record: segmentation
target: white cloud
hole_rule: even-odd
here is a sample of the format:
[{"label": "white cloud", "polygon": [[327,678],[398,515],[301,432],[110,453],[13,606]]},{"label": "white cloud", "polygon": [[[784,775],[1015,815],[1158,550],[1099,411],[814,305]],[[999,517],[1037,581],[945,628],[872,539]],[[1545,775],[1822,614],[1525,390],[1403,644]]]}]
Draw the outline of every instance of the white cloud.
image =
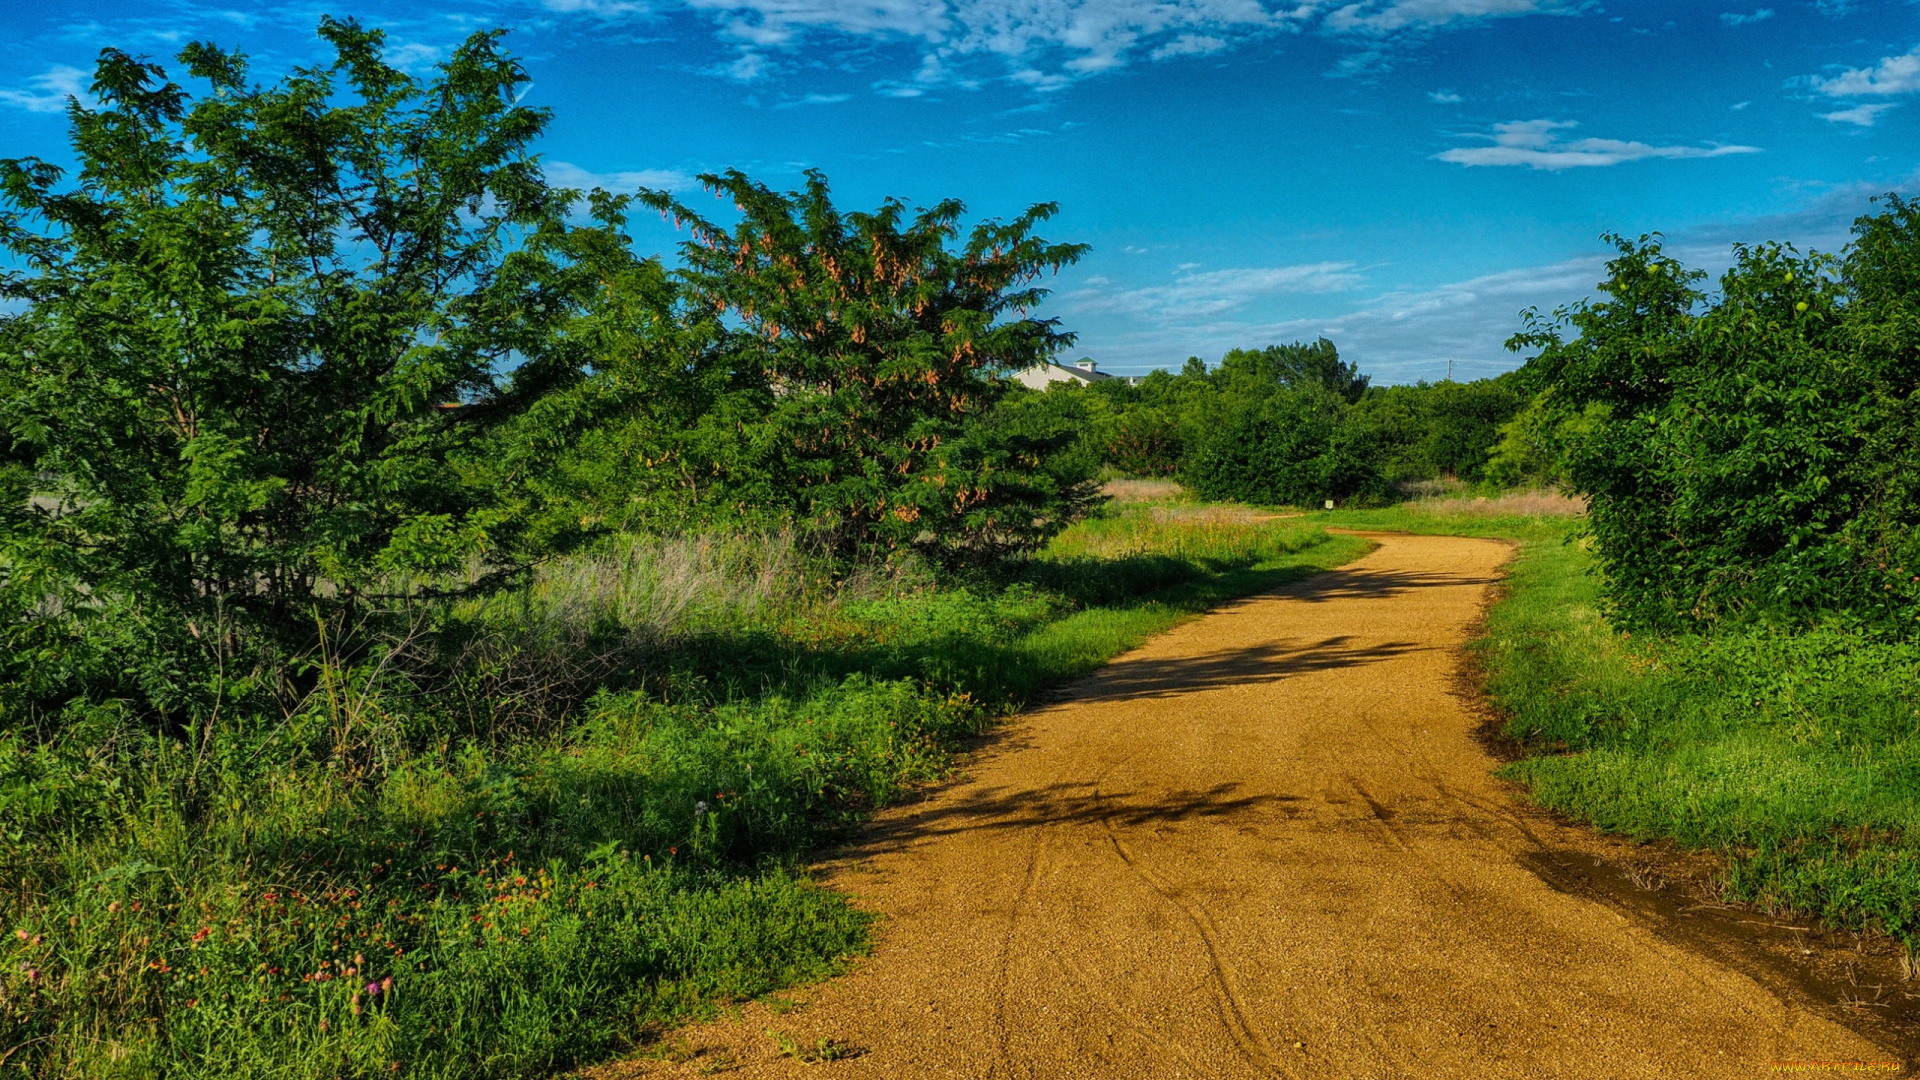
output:
[{"label": "white cloud", "polygon": [[1728,106],[1730,111],[1743,111],[1752,105],[1751,100],[1744,100]]},{"label": "white cloud", "polygon": [[0,90],[0,104],[36,113],[58,113],[66,108],[69,98],[75,98],[86,104],[90,99],[87,91],[88,73],[81,69],[64,65],[55,65],[43,73],[28,80],[29,90]]},{"label": "white cloud", "polygon": [[1220,51],[1227,47],[1227,42],[1218,37],[1189,33],[1185,33],[1150,53],[1151,58],[1157,60],[1186,55],[1205,55]]},{"label": "white cloud", "polygon": [[560,13],[586,13],[606,18],[645,13],[649,10],[647,4],[626,0],[544,0],[544,5],[548,10]]},{"label": "white cloud", "polygon": [[778,108],[791,108],[806,105],[825,105],[842,103],[850,99],[852,95],[845,93],[830,94],[818,93],[809,93],[800,98],[782,101],[773,107]]},{"label": "white cloud", "polygon": [[[1395,290],[1358,301],[1351,312],[1326,318],[1276,318],[1272,306],[1249,305],[1249,310],[1202,311],[1198,317],[1172,318],[1161,308],[1102,307],[1095,312],[1062,304],[1082,333],[1079,349],[1098,357],[1109,371],[1143,371],[1154,366],[1175,368],[1190,354],[1215,359],[1229,349],[1328,336],[1346,358],[1355,360],[1381,384],[1443,378],[1452,362],[1456,379],[1480,378],[1517,366],[1521,359],[1505,352],[1502,342],[1520,327],[1518,312],[1532,305],[1544,310],[1594,292],[1595,283],[1604,278],[1604,256],[1595,254],[1548,265],[1512,269],[1428,288]],[[1098,289],[1103,298],[1125,301],[1131,294],[1107,292],[1099,278],[1086,289],[1063,295],[1061,301]]]},{"label": "white cloud", "polygon": [[1895,107],[1894,103],[1884,102],[1859,105],[1851,108],[1823,114],[1819,114],[1820,118],[1832,122],[1852,124],[1862,127],[1873,127],[1880,114]]},{"label": "white cloud", "polygon": [[1062,295],[1059,300],[1064,309],[1079,314],[1107,313],[1146,316],[1177,323],[1232,311],[1262,297],[1293,293],[1328,293],[1348,290],[1363,280],[1348,262],[1326,262],[1278,267],[1237,268],[1193,273],[1185,263],[1182,275],[1169,285],[1118,289],[1105,277],[1090,278],[1084,287]]},{"label": "white cloud", "polygon": [[741,47],[737,59],[710,72],[747,82],[774,72],[768,51],[794,48],[815,34],[912,43],[939,77],[885,78],[875,81],[875,92],[903,97],[931,85],[970,85],[981,62],[999,69],[992,74],[1045,91],[1141,60],[1161,61],[1222,51],[1278,34],[1317,29],[1328,34],[1366,39],[1368,48],[1342,68],[1345,74],[1374,74],[1387,66],[1383,48],[1401,33],[1424,36],[1436,30],[1510,16],[1569,13],[1585,6],[1582,0],[1092,0],[542,0],[550,10],[594,16],[645,15],[670,8],[692,9],[711,18],[722,37]]},{"label": "white cloud", "polygon": [[422,43],[410,42],[388,48],[384,55],[385,59],[396,68],[412,73],[418,73],[431,68],[442,60],[445,51],[439,47]]},{"label": "white cloud", "polygon": [[1739,26],[1772,18],[1776,12],[1770,8],[1760,8],[1749,14],[1730,12],[1722,13],[1719,17],[1721,22],[1729,26]]},{"label": "white cloud", "polygon": [[1459,22],[1557,12],[1569,9],[1558,0],[1366,0],[1342,6],[1328,15],[1325,25],[1333,31],[1384,34],[1407,30],[1435,29]]},{"label": "white cloud", "polygon": [[748,49],[742,49],[733,61],[719,66],[715,71],[729,78],[743,82],[752,82],[764,77],[770,68],[770,63],[764,54]]},{"label": "white cloud", "polygon": [[1834,77],[1814,80],[1816,89],[1828,96],[1840,97],[1901,94],[1920,91],[1920,46],[1903,55],[1885,57],[1870,67],[1850,69]]},{"label": "white cloud", "polygon": [[692,175],[678,170],[655,169],[602,172],[591,171],[567,161],[548,161],[542,163],[546,181],[555,186],[586,191],[596,187],[615,193],[630,193],[641,187],[672,190],[684,190],[694,188],[698,182]]},{"label": "white cloud", "polygon": [[1538,119],[1495,124],[1493,135],[1475,136],[1492,141],[1490,146],[1453,148],[1435,156],[1438,160],[1469,166],[1526,166],[1540,170],[1609,166],[1644,159],[1694,159],[1760,152],[1758,147],[1737,145],[1697,146],[1656,146],[1641,142],[1591,138],[1562,142],[1559,132],[1578,126],[1576,122]]},{"label": "white cloud", "polygon": [[1458,104],[1464,100],[1459,93],[1449,90],[1437,90],[1428,92],[1427,97],[1431,102],[1441,104]]}]

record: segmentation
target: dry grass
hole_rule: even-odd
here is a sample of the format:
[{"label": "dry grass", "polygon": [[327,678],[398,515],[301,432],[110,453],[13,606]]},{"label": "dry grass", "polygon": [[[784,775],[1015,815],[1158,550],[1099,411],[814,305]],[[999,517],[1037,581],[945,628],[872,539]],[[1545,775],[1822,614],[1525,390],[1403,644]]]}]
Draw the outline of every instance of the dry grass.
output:
[{"label": "dry grass", "polygon": [[1439,497],[1415,499],[1403,504],[1407,509],[1438,516],[1471,517],[1507,517],[1526,516],[1549,517],[1575,517],[1585,514],[1587,507],[1585,499],[1549,489],[1511,492],[1494,498]]},{"label": "dry grass", "polygon": [[1106,559],[1159,556],[1200,561],[1254,561],[1300,550],[1317,530],[1291,528],[1279,519],[1295,516],[1230,505],[1135,505],[1079,523],[1054,539],[1047,552],[1054,557],[1086,557]]},{"label": "dry grass", "polygon": [[1191,497],[1182,486],[1173,480],[1159,479],[1113,479],[1104,484],[1101,491],[1117,503],[1166,502],[1188,501]]}]

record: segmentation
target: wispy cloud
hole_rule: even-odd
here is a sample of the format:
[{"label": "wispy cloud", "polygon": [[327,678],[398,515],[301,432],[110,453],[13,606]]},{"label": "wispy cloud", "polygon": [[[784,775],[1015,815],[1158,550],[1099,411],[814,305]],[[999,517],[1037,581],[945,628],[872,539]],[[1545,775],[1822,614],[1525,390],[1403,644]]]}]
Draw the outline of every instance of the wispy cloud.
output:
[{"label": "wispy cloud", "polygon": [[1864,68],[1851,68],[1833,77],[1815,80],[1814,85],[1819,92],[1828,96],[1844,97],[1895,95],[1920,91],[1920,46],[1905,54],[1884,57],[1875,64]]},{"label": "wispy cloud", "polygon": [[818,35],[916,43],[924,67],[910,79],[881,79],[874,84],[877,93],[908,97],[931,86],[978,80],[980,63],[1000,69],[990,75],[1046,91],[1141,60],[1158,61],[1216,53],[1280,34],[1314,31],[1362,41],[1361,61],[1348,63],[1340,73],[1365,75],[1385,69],[1388,57],[1381,50],[1403,35],[1419,39],[1435,32],[1494,19],[1579,11],[1583,0],[1075,0],[541,0],[549,11],[602,18],[651,17],[675,8],[703,13],[739,51],[735,59],[709,71],[746,82],[775,74],[774,56]]},{"label": "wispy cloud", "polygon": [[1230,312],[1263,297],[1285,294],[1342,292],[1359,284],[1363,279],[1348,262],[1323,262],[1279,267],[1236,268],[1210,271],[1185,270],[1172,284],[1129,288],[1119,287],[1105,277],[1090,278],[1083,287],[1060,296],[1061,307],[1077,314],[1116,313],[1179,322]]},{"label": "wispy cloud", "polygon": [[1439,104],[1460,104],[1464,99],[1459,93],[1449,90],[1438,90],[1427,93],[1429,101]]},{"label": "wispy cloud", "polygon": [[1685,146],[1677,145],[1660,146],[1637,141],[1594,138],[1563,141],[1560,133],[1578,126],[1577,122],[1536,119],[1495,124],[1493,134],[1473,136],[1488,140],[1492,145],[1454,148],[1435,155],[1436,159],[1466,166],[1522,166],[1551,171],[1583,167],[1602,167],[1648,159],[1695,159],[1761,152],[1759,147],[1736,145]]},{"label": "wispy cloud", "polygon": [[1148,54],[1153,59],[1158,60],[1187,55],[1205,55],[1221,51],[1227,47],[1227,42],[1219,37],[1190,33],[1184,33]]},{"label": "wispy cloud", "polygon": [[70,97],[85,102],[89,100],[87,92],[89,73],[81,69],[64,65],[55,65],[43,73],[28,80],[28,89],[0,89],[0,104],[36,113],[57,113],[64,110]]},{"label": "wispy cloud", "polygon": [[842,103],[851,99],[851,95],[846,93],[825,94],[816,92],[807,94],[799,98],[781,101],[773,107],[778,108],[790,108],[809,105],[826,105]]},{"label": "wispy cloud", "polygon": [[[1546,309],[1590,293],[1604,274],[1604,255],[1596,254],[1553,264],[1512,269],[1428,288],[1395,290],[1358,300],[1349,313],[1321,318],[1276,318],[1273,304],[1250,303],[1173,317],[1153,306],[1130,307],[1113,313],[1118,319],[1101,332],[1083,334],[1080,348],[1096,356],[1108,369],[1141,370],[1155,366],[1177,367],[1188,354],[1215,359],[1227,350],[1326,336],[1335,341],[1343,356],[1354,359],[1383,383],[1443,378],[1452,362],[1457,378],[1478,378],[1517,366],[1520,360],[1503,351],[1503,341],[1519,327],[1518,312],[1532,305]],[[1096,278],[1089,288],[1060,296],[1063,309],[1081,317],[1090,312],[1065,303],[1100,287]],[[1102,292],[1103,297],[1125,300],[1132,291]]]},{"label": "wispy cloud", "polygon": [[1342,6],[1329,14],[1326,21],[1328,27],[1337,32],[1391,33],[1409,29],[1419,30],[1437,28],[1460,22],[1564,11],[1570,5],[1552,0],[1367,0]]},{"label": "wispy cloud", "polygon": [[1725,12],[1719,16],[1720,21],[1729,26],[1738,26],[1762,21],[1772,18],[1775,13],[1774,9],[1768,8],[1760,8],[1751,13]]},{"label": "wispy cloud", "polygon": [[672,190],[686,190],[697,186],[695,177],[683,171],[663,169],[623,170],[604,172],[591,171],[567,161],[547,161],[542,164],[547,181],[554,186],[577,189],[584,191],[597,187],[616,193],[630,193],[641,187]]},{"label": "wispy cloud", "polygon": [[647,4],[630,0],[544,0],[544,7],[548,10],[560,13],[584,13],[608,18],[645,13],[650,9]]},{"label": "wispy cloud", "polygon": [[1887,102],[1863,104],[1834,112],[1819,114],[1820,118],[1832,122],[1851,124],[1863,127],[1873,127],[1880,114],[1895,107],[1895,103]]}]

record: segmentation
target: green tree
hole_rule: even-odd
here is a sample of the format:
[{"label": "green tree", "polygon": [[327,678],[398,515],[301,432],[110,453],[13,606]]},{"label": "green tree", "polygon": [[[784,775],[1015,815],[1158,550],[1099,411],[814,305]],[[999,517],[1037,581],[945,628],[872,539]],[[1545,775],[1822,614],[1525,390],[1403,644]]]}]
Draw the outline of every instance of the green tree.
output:
[{"label": "green tree", "polygon": [[1314,505],[1325,499],[1371,503],[1385,499],[1388,487],[1376,466],[1368,430],[1350,421],[1349,405],[1323,386],[1311,385],[1255,400],[1235,400],[1216,418],[1209,433],[1190,447],[1180,466],[1180,481],[1203,497],[1276,505]]},{"label": "green tree", "polygon": [[1368,387],[1369,377],[1360,373],[1355,362],[1340,360],[1335,344],[1323,337],[1311,343],[1296,342],[1288,345],[1271,345],[1259,350],[1239,349],[1229,350],[1212,374],[1216,384],[1231,395],[1259,397],[1283,389],[1299,389],[1315,385],[1351,404],[1359,400]]},{"label": "green tree", "polygon": [[[78,182],[39,159],[0,162],[0,241],[11,258],[0,292],[17,309],[0,321],[0,428],[6,436],[0,539],[9,681],[53,701],[79,691],[129,697],[172,715],[226,689],[254,647],[302,648],[320,618],[432,579],[442,586],[481,584],[523,560],[518,527],[496,487],[466,483],[456,460],[479,437],[577,373],[577,358],[551,333],[592,278],[591,253],[567,221],[575,193],[549,188],[530,149],[548,118],[515,103],[528,78],[492,32],[471,36],[428,82],[385,63],[380,32],[325,18],[319,28],[335,59],[266,87],[249,82],[243,56],[194,43],[179,58],[212,91],[196,100],[156,65],[110,49],[102,53],[91,90],[100,104],[68,109]],[[86,656],[107,625],[121,635],[112,655]]]},{"label": "green tree", "polygon": [[1716,296],[1695,289],[1702,276],[1666,257],[1657,238],[1615,239],[1620,255],[1610,264],[1605,301],[1577,304],[1531,324],[1512,344],[1540,347],[1527,372],[1568,408],[1603,417],[1573,448],[1568,467],[1576,487],[1590,497],[1590,522],[1615,608],[1627,621],[1666,626],[1763,612],[1798,618],[1841,608],[1877,617],[1911,632],[1920,603],[1920,548],[1912,540],[1920,509],[1912,494],[1920,343],[1914,298],[1920,290],[1920,213],[1911,201],[1890,197],[1888,210],[1856,222],[1856,243],[1843,258],[1802,254],[1780,243],[1739,247]]},{"label": "green tree", "polygon": [[1003,376],[1042,361],[1073,340],[1054,321],[1030,314],[1048,292],[1036,280],[1079,259],[1085,247],[1042,241],[1033,230],[1055,212],[1053,204],[1038,204],[1011,221],[980,222],[955,247],[965,206],[951,199],[909,216],[904,204],[890,198],[871,214],[836,209],[824,176],[810,172],[803,190],[781,194],[732,171],[702,178],[707,187],[739,207],[741,218],[731,229],[711,222],[664,192],[644,193],[644,200],[690,229],[682,280],[695,313],[729,322],[715,344],[731,390],[702,427],[715,435],[688,466],[721,501],[766,499],[790,509],[838,546],[851,549],[917,544],[953,557],[1035,546],[1091,496],[1090,483],[1066,481],[1047,461],[1073,441],[1071,432],[1036,433],[1018,424],[979,423],[1007,390]]},{"label": "green tree", "polygon": [[1450,381],[1369,389],[1356,408],[1356,420],[1372,429],[1384,474],[1395,482],[1449,478],[1471,481],[1483,480],[1489,455],[1498,438],[1499,427],[1519,410],[1523,397],[1512,385],[1510,376],[1462,383]]}]

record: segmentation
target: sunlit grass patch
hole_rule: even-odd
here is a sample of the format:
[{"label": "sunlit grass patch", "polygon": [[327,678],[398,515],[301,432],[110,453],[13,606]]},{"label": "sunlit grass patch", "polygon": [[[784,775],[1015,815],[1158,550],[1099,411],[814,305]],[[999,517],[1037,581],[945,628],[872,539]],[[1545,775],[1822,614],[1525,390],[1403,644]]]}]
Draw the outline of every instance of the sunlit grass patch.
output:
[{"label": "sunlit grass patch", "polygon": [[809,553],[785,535],[631,538],[547,568],[524,592],[430,610],[396,653],[320,658],[319,687],[284,716],[228,716],[199,743],[163,736],[111,707],[75,720],[65,741],[0,738],[0,870],[9,882],[0,952],[0,1046],[16,1048],[8,1064],[45,1077],[536,1077],[646,1046],[671,1024],[707,1009],[834,973],[865,949],[868,918],[797,870],[812,852],[913,785],[944,777],[968,738],[1041,693],[1213,604],[1338,564],[1365,550],[1365,542],[1241,512],[1134,505],[1069,530],[1056,550],[962,579],[910,561],[852,568]]}]

